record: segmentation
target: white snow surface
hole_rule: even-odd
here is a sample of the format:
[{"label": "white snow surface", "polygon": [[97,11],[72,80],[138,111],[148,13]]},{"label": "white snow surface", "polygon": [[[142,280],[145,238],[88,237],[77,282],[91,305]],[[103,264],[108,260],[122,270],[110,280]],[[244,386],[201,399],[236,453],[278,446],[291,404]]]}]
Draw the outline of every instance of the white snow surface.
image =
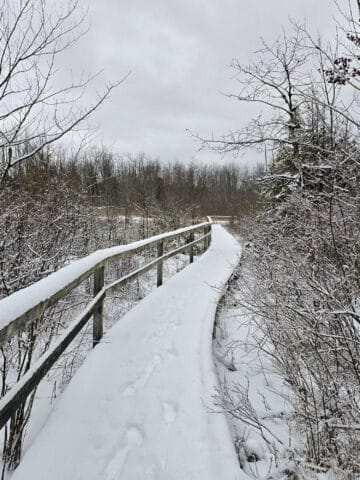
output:
[{"label": "white snow surface", "polygon": [[217,303],[221,295],[223,287],[238,261],[242,249],[236,240],[219,225],[214,225],[211,246],[203,256],[149,295],[117,323],[89,355],[68,386],[45,425],[25,455],[11,480],[115,480],[119,479],[132,480],[239,480],[245,476],[239,468],[228,425],[223,414],[211,412],[213,401],[212,396],[217,379],[212,356],[212,332]]},{"label": "white snow surface", "polygon": [[[241,407],[238,411],[229,412],[228,416],[243,472],[247,479],[271,479],[284,480],[290,477],[283,472],[295,466],[291,459],[301,452],[301,440],[291,428],[292,411],[290,401],[291,393],[284,379],[273,362],[271,345],[259,328],[264,320],[244,305],[248,305],[247,289],[251,289],[254,282],[254,275],[252,271],[252,259],[253,253],[245,250],[241,260],[241,268],[236,270],[236,275],[231,282],[218,312],[214,345],[215,362],[220,380],[223,385],[225,380],[231,394],[236,399],[236,403]],[[261,432],[257,425],[257,421],[262,427]],[[233,387],[237,389],[235,393],[231,391]],[[316,478],[309,474],[306,478]],[[296,468],[303,468],[299,464]]]}]

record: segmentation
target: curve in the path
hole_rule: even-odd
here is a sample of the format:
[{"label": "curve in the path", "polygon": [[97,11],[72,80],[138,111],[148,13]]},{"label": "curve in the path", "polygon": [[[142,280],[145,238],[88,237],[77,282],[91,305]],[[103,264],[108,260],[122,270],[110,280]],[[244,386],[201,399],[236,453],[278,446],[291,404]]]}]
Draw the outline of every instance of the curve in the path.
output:
[{"label": "curve in the path", "polygon": [[224,284],[228,279],[239,259],[240,245],[220,226],[214,224],[212,243],[208,251],[193,264],[169,280],[160,288],[153,292],[124,317],[118,323],[89,355],[70,383],[44,427],[25,455],[12,480],[215,480],[236,480],[242,478],[225,418],[211,412],[212,396],[217,381],[212,358],[212,328],[217,304]]}]

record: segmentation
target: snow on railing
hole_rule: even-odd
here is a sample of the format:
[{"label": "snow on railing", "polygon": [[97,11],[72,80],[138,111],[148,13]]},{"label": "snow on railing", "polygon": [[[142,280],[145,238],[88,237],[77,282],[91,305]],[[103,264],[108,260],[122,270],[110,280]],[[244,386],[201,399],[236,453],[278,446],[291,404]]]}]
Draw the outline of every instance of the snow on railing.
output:
[{"label": "snow on railing", "polygon": [[237,217],[236,216],[216,215],[210,215],[212,216],[207,216],[208,221],[215,223],[226,225],[233,225],[237,219]]},{"label": "snow on railing", "polygon": [[[72,263],[34,284],[0,300],[0,347],[10,340],[15,334],[23,329],[37,318],[49,307],[55,304],[90,276],[94,274],[94,297],[84,310],[73,323],[50,347],[42,356],[0,401],[0,429],[4,426],[11,416],[38,384],[89,320],[93,316],[93,347],[99,342],[103,335],[103,302],[108,293],[138,277],[156,266],[157,270],[157,286],[161,286],[163,281],[163,265],[164,261],[179,253],[189,251],[190,264],[194,261],[194,245],[204,242],[204,251],[209,247],[211,238],[211,228],[212,220],[206,222],[187,227],[128,244],[100,250]],[[104,269],[106,265],[113,262],[126,255],[133,255],[153,246],[157,246],[157,258],[144,266],[131,272],[108,285],[104,285]],[[186,244],[164,254],[164,243],[169,240],[174,239],[178,240],[186,236]],[[204,233],[199,238],[195,239],[195,233]]]}]

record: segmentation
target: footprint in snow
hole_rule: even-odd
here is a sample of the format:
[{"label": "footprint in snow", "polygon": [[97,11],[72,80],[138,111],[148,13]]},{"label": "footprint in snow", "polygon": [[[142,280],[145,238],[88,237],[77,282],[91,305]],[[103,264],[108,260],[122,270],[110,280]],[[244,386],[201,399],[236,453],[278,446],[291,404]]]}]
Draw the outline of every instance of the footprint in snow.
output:
[{"label": "footprint in snow", "polygon": [[126,463],[127,458],[131,450],[132,450],[141,446],[144,440],[144,436],[141,430],[136,426],[128,426],[125,437],[125,446],[122,448],[116,449],[116,453],[110,461],[107,466],[105,472],[104,480],[118,480],[122,478],[122,472]]},{"label": "footprint in snow", "polygon": [[129,446],[136,447],[140,447],[143,442],[143,438],[144,440],[143,434],[140,429],[135,426],[130,426],[132,427],[129,427],[126,433],[126,437],[127,443]]},{"label": "footprint in snow", "polygon": [[125,389],[122,392],[122,396],[127,397],[134,395],[136,391],[140,389],[145,387],[156,368],[159,363],[161,363],[162,359],[159,355],[155,355],[152,359],[151,363],[150,363],[142,373],[136,380],[132,382],[127,384]]},{"label": "footprint in snow", "polygon": [[125,389],[124,391],[123,389],[122,395],[123,397],[127,397],[131,396],[135,393],[135,389],[133,385],[134,384],[128,384]]},{"label": "footprint in snow", "polygon": [[171,347],[166,350],[167,354],[167,357],[170,361],[171,360],[175,359],[178,355],[178,352],[172,347]]},{"label": "footprint in snow", "polygon": [[176,418],[177,414],[177,405],[171,402],[168,402],[164,401],[163,403],[162,401],[163,413],[165,423],[170,424],[174,422]]}]

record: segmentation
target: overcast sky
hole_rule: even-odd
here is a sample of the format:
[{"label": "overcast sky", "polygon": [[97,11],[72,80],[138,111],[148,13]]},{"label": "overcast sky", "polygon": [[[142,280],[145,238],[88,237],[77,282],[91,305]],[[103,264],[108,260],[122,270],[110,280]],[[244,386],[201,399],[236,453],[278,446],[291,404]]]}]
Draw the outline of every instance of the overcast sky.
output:
[{"label": "overcast sky", "polygon": [[[130,75],[96,116],[96,122],[99,128],[97,141],[120,153],[130,152],[134,154],[141,151],[165,161],[177,159],[186,163],[194,158],[204,161],[218,160],[214,155],[208,152],[197,153],[198,146],[185,130],[189,129],[205,136],[224,133],[246,122],[252,114],[247,107],[224,97],[221,92],[236,91],[236,83],[229,65],[234,57],[246,62],[258,47],[260,35],[271,42],[289,23],[289,16],[301,20],[305,19],[313,31],[321,30],[325,35],[334,35],[333,17],[335,9],[331,0],[102,0],[88,0],[92,25],[91,31],[71,52],[70,67],[94,72],[100,69],[105,69],[102,79],[115,80],[121,78],[130,70]],[[250,152],[242,159],[243,163],[254,161],[254,154]]]}]

